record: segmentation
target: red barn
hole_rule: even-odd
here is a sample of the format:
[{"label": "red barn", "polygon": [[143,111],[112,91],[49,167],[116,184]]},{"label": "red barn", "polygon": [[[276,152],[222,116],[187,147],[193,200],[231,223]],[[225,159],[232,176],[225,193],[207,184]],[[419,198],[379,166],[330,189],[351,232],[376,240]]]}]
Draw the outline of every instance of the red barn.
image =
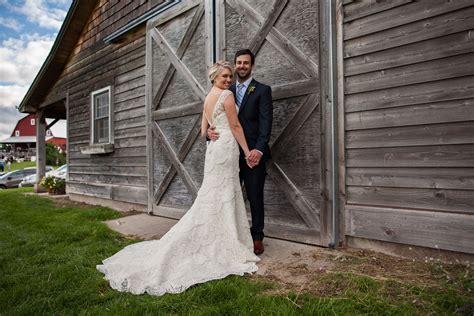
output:
[{"label": "red barn", "polygon": [[[36,155],[36,114],[29,114],[18,121],[9,138],[0,141],[0,144],[10,145],[12,154],[21,157],[30,157]],[[62,151],[66,151],[66,138],[54,137],[49,127],[46,131],[46,143],[52,143]]]}]

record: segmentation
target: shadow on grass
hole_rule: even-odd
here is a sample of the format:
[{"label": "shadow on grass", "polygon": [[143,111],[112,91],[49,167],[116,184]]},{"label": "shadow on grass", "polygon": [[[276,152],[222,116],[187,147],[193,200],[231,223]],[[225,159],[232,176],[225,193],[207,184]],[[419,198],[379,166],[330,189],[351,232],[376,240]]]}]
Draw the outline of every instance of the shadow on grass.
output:
[{"label": "shadow on grass", "polygon": [[22,193],[33,192],[31,188],[0,191],[0,298],[1,314],[39,315],[43,314],[132,315],[190,314],[195,315],[323,315],[332,314],[343,315],[364,314],[383,315],[410,314],[448,314],[472,299],[469,293],[462,295],[461,291],[473,286],[469,283],[456,287],[429,289],[395,282],[376,280],[367,276],[359,276],[354,274],[330,273],[318,279],[318,293],[299,293],[295,290],[282,295],[267,294],[280,285],[264,280],[233,276],[195,286],[181,294],[156,297],[145,295],[138,296],[111,290],[101,274],[95,269],[96,265],[125,246],[137,241],[125,238],[109,229],[102,221],[118,218],[125,214],[102,207],[77,207],[54,203],[50,199]]}]

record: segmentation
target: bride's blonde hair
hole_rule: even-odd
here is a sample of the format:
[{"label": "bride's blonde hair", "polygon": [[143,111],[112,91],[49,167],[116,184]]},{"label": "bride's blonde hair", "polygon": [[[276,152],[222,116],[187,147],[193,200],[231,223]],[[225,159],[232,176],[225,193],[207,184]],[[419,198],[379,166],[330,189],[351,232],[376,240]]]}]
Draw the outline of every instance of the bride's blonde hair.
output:
[{"label": "bride's blonde hair", "polygon": [[223,70],[227,68],[228,69],[233,73],[233,67],[231,63],[227,61],[223,60],[217,62],[209,68],[208,74],[208,78],[209,78],[212,84],[213,84],[215,79]]}]

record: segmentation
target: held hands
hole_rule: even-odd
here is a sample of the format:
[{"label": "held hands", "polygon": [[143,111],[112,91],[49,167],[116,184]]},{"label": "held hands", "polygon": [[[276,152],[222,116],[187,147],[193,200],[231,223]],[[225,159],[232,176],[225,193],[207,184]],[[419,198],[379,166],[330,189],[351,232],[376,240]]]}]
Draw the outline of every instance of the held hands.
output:
[{"label": "held hands", "polygon": [[246,155],[246,159],[247,165],[251,168],[252,168],[259,164],[260,160],[262,157],[262,153],[255,149],[253,149]]},{"label": "held hands", "polygon": [[211,125],[207,130],[207,135],[208,137],[211,141],[215,141],[219,138],[219,134],[216,130],[215,132],[215,126],[213,126]]}]

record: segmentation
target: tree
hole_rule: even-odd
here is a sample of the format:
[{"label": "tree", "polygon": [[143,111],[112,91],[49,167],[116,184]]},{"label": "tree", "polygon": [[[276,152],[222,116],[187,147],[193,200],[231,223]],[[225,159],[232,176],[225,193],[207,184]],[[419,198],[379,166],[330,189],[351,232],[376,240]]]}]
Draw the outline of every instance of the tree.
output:
[{"label": "tree", "polygon": [[55,165],[59,166],[65,164],[66,162],[66,154],[64,153],[60,153],[59,151],[54,144],[50,143],[46,143],[46,165]]}]

